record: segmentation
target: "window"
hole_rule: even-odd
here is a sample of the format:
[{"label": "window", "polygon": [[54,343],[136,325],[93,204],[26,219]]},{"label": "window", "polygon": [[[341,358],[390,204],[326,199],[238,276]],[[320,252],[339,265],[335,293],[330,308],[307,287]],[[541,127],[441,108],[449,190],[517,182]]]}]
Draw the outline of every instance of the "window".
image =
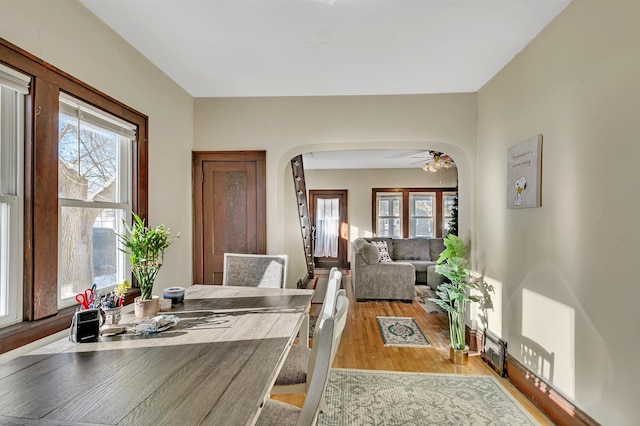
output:
[{"label": "window", "polygon": [[103,291],[121,281],[130,274],[124,253],[119,251],[117,233],[122,233],[122,219],[130,217],[130,169],[131,143],[135,138],[135,127],[67,95],[61,95],[58,129],[59,133],[58,160],[59,227],[58,252],[59,263],[58,270],[58,306],[63,307],[75,304],[74,296],[95,283],[98,289]]},{"label": "window", "polygon": [[443,223],[444,235],[447,235],[449,232],[454,213],[454,206],[456,202],[457,193],[453,192],[448,192],[443,194]]},{"label": "window", "polygon": [[435,193],[416,193],[412,192],[409,194],[410,206],[410,224],[409,237],[413,238],[417,237],[434,238],[434,215]]},{"label": "window", "polygon": [[28,93],[30,78],[4,66],[0,65],[0,327],[21,321],[22,309],[22,248],[21,250],[23,217],[22,208],[22,178],[23,170],[21,166],[23,157],[24,123],[24,95]]},{"label": "window", "polygon": [[[131,210],[143,218],[148,216],[148,117],[50,65],[0,38],[0,260],[0,354],[69,327],[75,308],[75,288],[85,289],[93,282],[106,287],[131,275],[125,270],[129,264],[116,249],[114,232],[124,216],[129,219]],[[127,303],[140,293],[134,287],[125,299]],[[75,179],[74,185],[63,179]]]},{"label": "window", "polygon": [[406,238],[427,238],[442,237],[451,217],[452,205],[456,192],[456,188],[372,188],[374,234],[379,237]]},{"label": "window", "polygon": [[395,193],[383,193],[376,193],[376,225],[376,235],[380,237],[391,237],[400,238],[402,235],[402,224],[401,220],[402,204],[402,196]]}]

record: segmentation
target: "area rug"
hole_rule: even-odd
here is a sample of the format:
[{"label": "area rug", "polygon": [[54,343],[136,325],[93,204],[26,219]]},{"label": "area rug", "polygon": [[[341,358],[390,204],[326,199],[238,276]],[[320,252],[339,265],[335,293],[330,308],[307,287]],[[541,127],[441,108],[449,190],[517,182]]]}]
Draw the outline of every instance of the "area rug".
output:
[{"label": "area rug", "polygon": [[415,322],[413,318],[407,317],[376,317],[381,335],[385,346],[429,346],[429,342],[424,335]]},{"label": "area rug", "polygon": [[317,315],[309,315],[309,338],[312,339],[313,339],[314,332],[316,324],[318,317]]},{"label": "area rug", "polygon": [[437,294],[427,285],[415,285],[416,291],[415,299],[418,304],[428,313],[433,314],[446,313],[437,304],[429,300],[429,298],[437,298]]},{"label": "area rug", "polygon": [[404,373],[368,370],[332,369],[325,393],[325,398],[328,408],[319,418],[319,426],[402,425],[534,425],[538,424],[531,416],[502,386],[497,379],[491,376],[438,374],[424,373]]}]

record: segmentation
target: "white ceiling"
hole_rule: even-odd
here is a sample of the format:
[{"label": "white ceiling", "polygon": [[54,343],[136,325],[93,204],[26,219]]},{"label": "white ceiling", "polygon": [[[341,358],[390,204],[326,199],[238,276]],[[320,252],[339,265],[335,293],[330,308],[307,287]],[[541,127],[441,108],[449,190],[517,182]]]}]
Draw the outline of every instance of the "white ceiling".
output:
[{"label": "white ceiling", "polygon": [[339,0],[330,0],[79,0],[87,7],[194,97],[303,96],[449,93],[477,91],[520,51],[568,4],[570,0]]},{"label": "white ceiling", "polygon": [[428,150],[376,150],[372,149],[370,150],[364,150],[350,151],[346,150],[338,151],[327,151],[307,153],[303,155],[303,164],[305,169],[367,169],[390,168],[420,168],[427,160],[432,158]]}]

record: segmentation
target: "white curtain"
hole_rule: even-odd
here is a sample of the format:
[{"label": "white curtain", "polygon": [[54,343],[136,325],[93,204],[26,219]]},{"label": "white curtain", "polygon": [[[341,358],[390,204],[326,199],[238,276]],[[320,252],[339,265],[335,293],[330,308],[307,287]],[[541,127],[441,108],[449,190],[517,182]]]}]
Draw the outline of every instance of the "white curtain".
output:
[{"label": "white curtain", "polygon": [[317,199],[316,214],[316,242],[314,252],[314,257],[338,257],[339,217],[339,201],[336,197],[335,199]]}]

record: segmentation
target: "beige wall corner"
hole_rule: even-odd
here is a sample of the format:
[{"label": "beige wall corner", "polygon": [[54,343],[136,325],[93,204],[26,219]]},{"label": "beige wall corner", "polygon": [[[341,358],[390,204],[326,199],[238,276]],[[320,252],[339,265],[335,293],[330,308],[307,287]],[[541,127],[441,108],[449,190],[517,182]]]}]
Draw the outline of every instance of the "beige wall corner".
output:
[{"label": "beige wall corner", "polygon": [[[527,346],[536,345],[553,355],[553,373],[549,383],[602,424],[634,424],[640,416],[640,407],[631,395],[637,393],[640,371],[635,356],[640,348],[636,335],[635,311],[640,292],[634,266],[640,257],[640,228],[637,221],[640,216],[640,198],[636,196],[637,160],[640,155],[638,107],[640,96],[640,28],[637,24],[640,6],[635,0],[574,0],[536,39],[478,92],[478,135],[476,183],[477,189],[475,267],[500,284],[502,290],[503,336],[508,342],[509,353],[523,363]],[[509,147],[539,133],[543,134],[542,177],[542,208],[506,210],[506,152]]]}]

